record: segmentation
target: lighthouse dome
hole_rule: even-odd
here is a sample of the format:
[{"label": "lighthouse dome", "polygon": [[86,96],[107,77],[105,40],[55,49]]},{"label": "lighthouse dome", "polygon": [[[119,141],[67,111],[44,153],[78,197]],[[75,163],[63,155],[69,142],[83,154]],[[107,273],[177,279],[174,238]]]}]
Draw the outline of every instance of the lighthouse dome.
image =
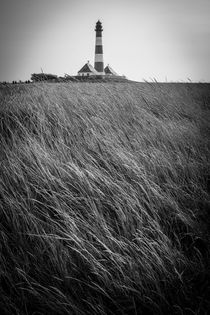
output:
[{"label": "lighthouse dome", "polygon": [[103,31],[102,24],[100,20],[99,19],[96,23],[95,31]]}]

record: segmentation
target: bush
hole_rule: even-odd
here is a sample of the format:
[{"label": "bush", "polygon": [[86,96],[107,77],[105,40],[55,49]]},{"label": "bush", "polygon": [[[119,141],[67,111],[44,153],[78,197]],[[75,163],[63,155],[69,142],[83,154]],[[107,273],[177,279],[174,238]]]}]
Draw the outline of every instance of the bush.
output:
[{"label": "bush", "polygon": [[58,78],[57,75],[50,74],[40,73],[34,73],[31,75],[31,79],[33,82],[46,81],[51,81],[58,82]]}]

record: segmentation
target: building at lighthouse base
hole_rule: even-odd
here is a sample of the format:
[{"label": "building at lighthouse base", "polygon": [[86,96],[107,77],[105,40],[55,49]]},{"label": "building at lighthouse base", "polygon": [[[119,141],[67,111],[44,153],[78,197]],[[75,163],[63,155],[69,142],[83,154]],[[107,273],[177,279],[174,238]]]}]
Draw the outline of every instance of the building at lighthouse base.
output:
[{"label": "building at lighthouse base", "polygon": [[89,62],[89,60],[78,72],[78,76],[90,76],[99,74]]},{"label": "building at lighthouse base", "polygon": [[101,79],[110,81],[114,80],[115,81],[118,79],[125,80],[126,78],[125,76],[121,76],[119,75],[108,65],[104,68],[104,72],[99,72],[91,65],[89,61],[78,71],[77,77],[76,75],[75,77],[80,80],[85,80],[85,81],[89,79],[92,80],[96,79],[97,80],[101,80]]}]

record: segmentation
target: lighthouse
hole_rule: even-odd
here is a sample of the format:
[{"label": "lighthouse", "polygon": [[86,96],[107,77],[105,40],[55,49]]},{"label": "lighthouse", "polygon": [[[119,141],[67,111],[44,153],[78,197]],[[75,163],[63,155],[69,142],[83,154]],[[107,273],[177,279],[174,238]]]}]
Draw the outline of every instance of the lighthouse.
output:
[{"label": "lighthouse", "polygon": [[104,68],[103,54],[102,35],[103,27],[102,29],[102,24],[99,19],[96,24],[95,30],[96,34],[95,47],[95,54],[94,67],[91,65],[89,61],[78,71],[76,78],[78,79],[85,80],[94,79],[98,80],[100,79],[104,80],[106,76],[106,80],[113,80],[117,79],[118,81],[126,79],[125,76],[119,76],[109,65]]},{"label": "lighthouse", "polygon": [[104,74],[104,69],[103,54],[102,37],[102,30],[103,32],[102,24],[99,19],[96,24],[95,30],[96,32],[95,50],[95,58],[94,67],[96,71],[98,71],[99,74]]}]

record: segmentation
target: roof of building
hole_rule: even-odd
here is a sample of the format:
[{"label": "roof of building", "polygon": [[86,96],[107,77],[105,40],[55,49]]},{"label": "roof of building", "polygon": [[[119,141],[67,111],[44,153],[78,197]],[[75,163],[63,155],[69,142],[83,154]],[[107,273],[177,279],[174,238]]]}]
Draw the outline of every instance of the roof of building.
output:
[{"label": "roof of building", "polygon": [[119,75],[108,65],[107,65],[104,70],[105,74]]},{"label": "roof of building", "polygon": [[84,72],[88,73],[93,72],[91,73],[97,74],[98,73],[94,68],[88,61],[78,72],[79,73],[83,73]]}]

